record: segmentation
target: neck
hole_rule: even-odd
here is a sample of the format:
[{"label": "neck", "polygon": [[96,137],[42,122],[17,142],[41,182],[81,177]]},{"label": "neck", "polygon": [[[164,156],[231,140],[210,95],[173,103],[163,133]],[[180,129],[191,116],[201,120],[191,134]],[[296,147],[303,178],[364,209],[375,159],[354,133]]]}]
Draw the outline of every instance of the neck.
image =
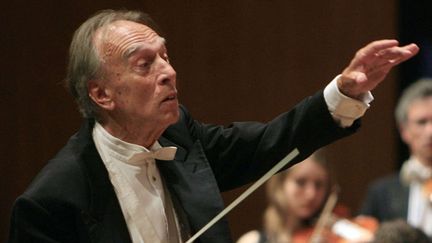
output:
[{"label": "neck", "polygon": [[291,232],[293,232],[297,230],[301,227],[300,220],[296,218],[289,216],[286,219],[286,225],[285,225],[287,230]]},{"label": "neck", "polygon": [[419,156],[414,156],[421,164],[427,167],[432,168],[432,158],[425,157]]},{"label": "neck", "polygon": [[146,148],[150,148],[159,138],[165,130],[167,128],[153,125],[142,123],[139,124],[131,122],[119,122],[116,120],[109,118],[102,122],[101,123],[102,127],[113,136],[126,142],[142,146]]},{"label": "neck", "polygon": [[432,168],[432,160],[419,160],[423,165],[427,167]]}]

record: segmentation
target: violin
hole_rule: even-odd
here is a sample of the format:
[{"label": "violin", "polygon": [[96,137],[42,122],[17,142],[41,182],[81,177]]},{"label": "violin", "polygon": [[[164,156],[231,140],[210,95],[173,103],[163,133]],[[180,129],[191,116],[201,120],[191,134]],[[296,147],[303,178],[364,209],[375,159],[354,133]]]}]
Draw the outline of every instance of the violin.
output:
[{"label": "violin", "polygon": [[372,217],[366,216],[359,216],[353,219],[349,219],[345,217],[338,217],[333,213],[337,200],[337,194],[338,190],[334,188],[329,196],[316,224],[312,227],[296,231],[293,235],[292,242],[295,243],[363,243],[372,242],[374,238],[374,233],[379,225],[378,220]]},{"label": "violin", "polygon": [[342,218],[337,220],[330,228],[326,228],[322,230],[319,234],[313,232],[316,232],[315,227],[312,227],[299,230],[294,233],[292,241],[294,243],[360,243],[372,242],[374,233],[378,226],[378,221],[372,217],[361,216],[353,219]]}]

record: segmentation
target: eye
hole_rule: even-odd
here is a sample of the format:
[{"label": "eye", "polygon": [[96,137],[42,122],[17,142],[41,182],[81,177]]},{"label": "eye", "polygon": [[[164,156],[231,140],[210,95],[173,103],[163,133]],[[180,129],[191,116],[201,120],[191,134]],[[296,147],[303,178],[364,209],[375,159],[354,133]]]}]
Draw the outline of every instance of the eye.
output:
[{"label": "eye", "polygon": [[143,59],[141,59],[137,61],[136,66],[140,68],[148,68],[151,64],[151,62],[149,62]]},{"label": "eye", "polygon": [[325,182],[321,181],[315,181],[314,184],[316,189],[320,190],[324,188],[325,188]]},{"label": "eye", "polygon": [[306,179],[302,178],[297,178],[295,181],[296,185],[299,187],[304,187],[306,184]]},{"label": "eye", "polygon": [[423,126],[427,124],[428,120],[426,118],[422,118],[422,119],[415,120],[415,124],[419,126]]},{"label": "eye", "polygon": [[164,54],[163,52],[161,56],[162,58],[163,59],[168,63],[169,63],[169,58],[167,53],[165,52]]}]

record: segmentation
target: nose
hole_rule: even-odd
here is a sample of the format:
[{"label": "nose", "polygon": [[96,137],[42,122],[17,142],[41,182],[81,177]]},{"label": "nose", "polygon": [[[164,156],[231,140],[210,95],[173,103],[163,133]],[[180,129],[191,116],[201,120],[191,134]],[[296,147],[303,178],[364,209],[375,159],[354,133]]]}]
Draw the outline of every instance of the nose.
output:
[{"label": "nose", "polygon": [[305,198],[309,200],[311,200],[315,198],[317,194],[317,189],[314,184],[310,184],[306,186],[305,191]]},{"label": "nose", "polygon": [[428,121],[425,127],[425,132],[428,136],[432,137],[432,120],[430,121]]},{"label": "nose", "polygon": [[172,84],[175,88],[176,82],[176,72],[172,66],[167,59],[165,59],[159,56],[158,61],[159,59],[159,63],[158,67],[160,70],[160,74],[158,78],[158,80],[159,84],[164,85]]}]

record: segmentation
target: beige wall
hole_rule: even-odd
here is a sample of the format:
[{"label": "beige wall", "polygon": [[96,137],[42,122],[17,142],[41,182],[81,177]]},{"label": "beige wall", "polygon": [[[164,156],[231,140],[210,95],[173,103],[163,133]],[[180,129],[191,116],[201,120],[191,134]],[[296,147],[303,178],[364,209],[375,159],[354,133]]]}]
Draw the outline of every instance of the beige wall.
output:
[{"label": "beige wall", "polygon": [[[5,110],[1,116],[2,158],[0,183],[0,241],[6,237],[9,224],[10,209],[14,199],[23,191],[37,172],[56,152],[79,126],[81,119],[71,98],[62,86],[68,46],[74,29],[87,17],[96,10],[106,8],[117,8],[140,9],[150,13],[160,25],[166,34],[170,56],[178,74],[181,102],[189,108],[196,118],[206,122],[226,124],[240,120],[253,120],[266,121],[292,106],[302,98],[322,88],[336,75],[340,73],[357,49],[372,40],[382,38],[396,38],[396,5],[394,1],[346,1],[342,0],[312,1],[260,0],[248,1],[182,1],[171,3],[164,1],[117,0],[103,1],[58,1],[30,1],[26,4],[11,3],[2,10],[1,61],[2,67],[0,97]],[[374,93],[376,99],[363,121],[361,132],[329,146],[329,158],[334,164],[342,190],[340,201],[355,211],[358,207],[369,181],[392,170],[396,152],[396,134],[392,119],[397,73],[393,72],[383,85]],[[265,205],[264,192],[260,190],[229,214],[234,239],[247,230],[260,227],[262,211]],[[227,204],[245,188],[224,194]]]}]

